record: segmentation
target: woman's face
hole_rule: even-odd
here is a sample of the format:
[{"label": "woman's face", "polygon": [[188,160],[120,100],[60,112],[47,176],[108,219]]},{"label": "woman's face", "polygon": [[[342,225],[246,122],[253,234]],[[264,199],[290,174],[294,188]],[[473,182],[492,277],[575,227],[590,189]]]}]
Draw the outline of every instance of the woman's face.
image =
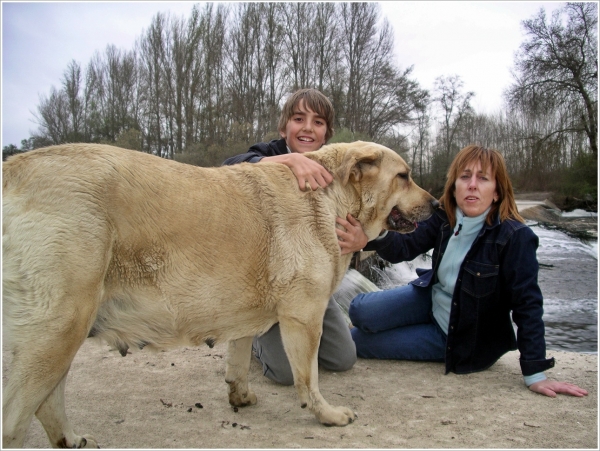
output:
[{"label": "woman's face", "polygon": [[495,177],[492,176],[490,166],[485,173],[483,173],[480,161],[474,161],[461,172],[455,182],[455,188],[454,195],[458,206],[466,217],[475,217],[480,215],[485,212],[498,197]]}]

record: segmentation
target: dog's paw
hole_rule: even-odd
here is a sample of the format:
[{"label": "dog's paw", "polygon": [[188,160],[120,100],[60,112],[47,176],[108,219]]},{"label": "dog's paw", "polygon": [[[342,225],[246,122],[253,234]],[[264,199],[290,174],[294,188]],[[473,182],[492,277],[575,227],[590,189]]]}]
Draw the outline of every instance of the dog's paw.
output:
[{"label": "dog's paw", "polygon": [[341,406],[336,407],[331,407],[328,409],[323,411],[319,417],[319,421],[323,424],[327,426],[345,426],[354,421],[357,417],[355,413],[351,409]]},{"label": "dog's paw", "polygon": [[84,436],[83,435],[81,442],[82,442],[82,446],[80,447],[87,448],[94,448],[99,449],[100,447],[94,437],[88,435]]},{"label": "dog's paw", "polygon": [[76,436],[76,438],[71,444],[65,439],[61,440],[57,445],[57,447],[62,448],[70,448],[74,449],[87,448],[96,448],[96,449],[100,448],[95,438],[88,435],[84,436]]},{"label": "dog's paw", "polygon": [[247,392],[243,394],[238,392],[237,391],[229,394],[229,401],[230,405],[237,407],[242,407],[256,404],[257,400],[256,396],[252,390],[248,390]]}]

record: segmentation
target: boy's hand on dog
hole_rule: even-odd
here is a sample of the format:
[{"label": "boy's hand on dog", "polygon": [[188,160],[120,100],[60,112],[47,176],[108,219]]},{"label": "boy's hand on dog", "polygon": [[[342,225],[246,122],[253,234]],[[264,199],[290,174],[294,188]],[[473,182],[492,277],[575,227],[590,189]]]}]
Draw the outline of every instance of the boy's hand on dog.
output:
[{"label": "boy's hand on dog", "polygon": [[347,254],[362,250],[366,246],[368,239],[362,228],[362,224],[350,214],[348,214],[346,220],[340,217],[336,218],[336,223],[344,227],[344,230],[336,228],[336,233],[338,237],[338,242],[341,249],[341,255]]},{"label": "boy's hand on dog", "polygon": [[260,162],[275,162],[283,164],[289,167],[297,178],[299,188],[303,191],[312,190],[316,190],[320,187],[325,189],[333,180],[333,176],[320,164],[298,153],[290,153],[286,154],[262,158]]}]

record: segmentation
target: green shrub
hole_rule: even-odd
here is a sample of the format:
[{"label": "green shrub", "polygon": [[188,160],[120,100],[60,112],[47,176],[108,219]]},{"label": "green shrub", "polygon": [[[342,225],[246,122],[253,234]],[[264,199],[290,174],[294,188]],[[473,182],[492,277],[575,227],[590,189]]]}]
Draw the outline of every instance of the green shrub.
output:
[{"label": "green shrub", "polygon": [[342,128],[334,133],[333,137],[328,141],[328,144],[339,143],[348,143],[356,141],[373,141],[370,137],[365,134],[352,132],[352,131],[346,128]]},{"label": "green shrub", "polygon": [[571,167],[565,170],[560,178],[560,183],[556,191],[559,201],[565,209],[582,208],[589,210],[597,211],[598,193],[598,165],[597,154],[580,154]]}]

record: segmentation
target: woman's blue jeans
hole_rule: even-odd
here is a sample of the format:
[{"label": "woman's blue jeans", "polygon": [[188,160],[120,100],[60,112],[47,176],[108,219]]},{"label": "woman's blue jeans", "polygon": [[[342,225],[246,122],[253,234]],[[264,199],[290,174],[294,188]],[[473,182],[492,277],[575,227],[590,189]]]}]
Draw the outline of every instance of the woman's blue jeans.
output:
[{"label": "woman's blue jeans", "polygon": [[447,337],[432,317],[432,287],[421,288],[409,285],[387,290],[359,294],[352,301],[349,308],[349,316],[354,327],[351,331],[352,337],[356,345],[357,356],[363,358],[433,361],[444,362]]}]

